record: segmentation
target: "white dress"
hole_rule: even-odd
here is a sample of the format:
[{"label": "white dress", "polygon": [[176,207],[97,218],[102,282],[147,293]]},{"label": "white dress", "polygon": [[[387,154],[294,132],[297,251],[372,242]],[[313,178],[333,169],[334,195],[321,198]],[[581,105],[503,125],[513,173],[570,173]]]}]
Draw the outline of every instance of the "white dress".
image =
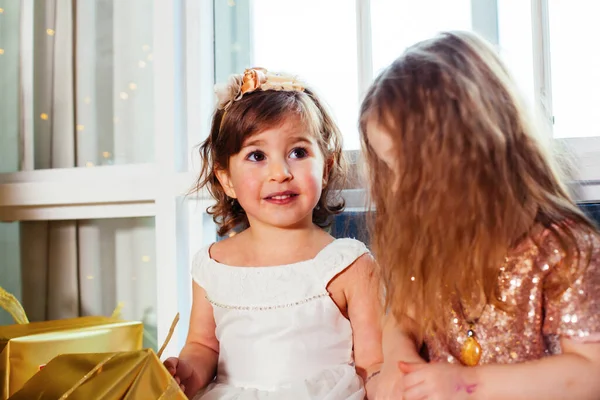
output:
[{"label": "white dress", "polygon": [[365,392],[361,378],[356,374],[353,358],[353,337],[350,323],[340,312],[327,290],[328,283],[368,250],[361,242],[351,239],[337,239],[327,246],[313,259],[289,265],[262,267],[236,267],[224,265],[211,259],[207,247],[195,256],[192,268],[192,277],[206,292],[213,309],[220,348],[216,380],[198,394],[194,399],[209,400],[244,400],[267,399],[304,400],[364,400]]}]

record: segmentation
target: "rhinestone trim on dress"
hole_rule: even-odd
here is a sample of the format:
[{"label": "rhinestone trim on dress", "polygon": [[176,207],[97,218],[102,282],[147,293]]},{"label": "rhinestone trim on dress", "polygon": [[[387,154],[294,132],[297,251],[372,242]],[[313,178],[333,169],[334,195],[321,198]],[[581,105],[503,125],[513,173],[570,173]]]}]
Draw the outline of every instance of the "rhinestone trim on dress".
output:
[{"label": "rhinestone trim on dress", "polygon": [[205,296],[208,301],[213,305],[220,308],[236,310],[255,311],[261,311],[279,309],[287,308],[307,303],[323,297],[328,297],[331,295],[327,292],[325,292],[305,299],[300,301],[295,302],[281,305],[267,306],[239,306],[227,305],[216,302],[212,300],[207,296]]}]

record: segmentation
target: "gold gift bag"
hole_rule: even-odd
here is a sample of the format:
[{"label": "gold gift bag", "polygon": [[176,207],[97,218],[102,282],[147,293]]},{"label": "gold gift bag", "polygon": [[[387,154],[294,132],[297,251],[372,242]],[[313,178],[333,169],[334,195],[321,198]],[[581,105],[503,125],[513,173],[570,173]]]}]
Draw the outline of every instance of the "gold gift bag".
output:
[{"label": "gold gift bag", "polygon": [[13,395],[9,400],[57,400],[61,399],[80,400],[188,400],[152,349],[132,352],[107,353],[95,354],[68,354],[59,356],[51,361],[38,373],[25,384],[22,389]]},{"label": "gold gift bag", "polygon": [[26,381],[43,368],[45,364],[58,355],[68,353],[89,353],[127,351],[141,350],[143,338],[143,326],[141,322],[125,321],[110,317],[85,317],[69,319],[29,323],[21,306],[15,298],[0,288],[0,305],[12,315],[17,324],[5,326],[0,326],[0,400],[4,400],[21,388]]},{"label": "gold gift bag", "polygon": [[187,398],[171,375],[160,361],[160,357],[171,337],[179,318],[178,313],[172,324],[164,344],[156,355],[153,350],[148,350],[94,354],[67,354],[59,356],[50,361],[40,372],[35,375],[16,393],[8,400],[164,400],[187,400]]}]

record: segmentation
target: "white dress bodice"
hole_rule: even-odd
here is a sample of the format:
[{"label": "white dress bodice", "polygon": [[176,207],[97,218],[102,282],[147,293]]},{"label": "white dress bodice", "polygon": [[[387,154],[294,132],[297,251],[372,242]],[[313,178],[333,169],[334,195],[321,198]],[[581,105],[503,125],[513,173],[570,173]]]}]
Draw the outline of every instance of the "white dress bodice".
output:
[{"label": "white dress bodice", "polygon": [[353,359],[353,340],[351,324],[342,314],[328,292],[327,287],[330,281],[368,251],[363,243],[350,239],[337,239],[327,246],[313,259],[287,265],[263,267],[235,267],[222,264],[210,259],[209,248],[202,249],[194,259],[192,274],[194,281],[206,290],[208,300],[212,303],[216,325],[216,336],[220,345],[217,378],[199,397],[203,400],[218,399],[364,399],[363,383],[356,374]]}]

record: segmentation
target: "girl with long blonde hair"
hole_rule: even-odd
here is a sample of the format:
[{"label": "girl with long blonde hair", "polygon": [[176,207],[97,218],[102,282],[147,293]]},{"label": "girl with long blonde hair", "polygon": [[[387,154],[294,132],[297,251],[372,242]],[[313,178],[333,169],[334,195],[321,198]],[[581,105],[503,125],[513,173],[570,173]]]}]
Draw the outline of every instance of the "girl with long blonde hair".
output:
[{"label": "girl with long blonde hair", "polygon": [[[559,175],[551,152],[529,117],[510,76],[494,49],[480,37],[466,32],[448,32],[410,47],[375,80],[362,105],[360,127],[371,180],[371,193],[376,212],[373,234],[374,252],[382,270],[389,313],[384,328],[384,362],[379,381],[378,399],[401,398],[405,400],[438,399],[600,399],[600,241],[597,229],[576,206]],[[418,352],[424,344],[427,364]]]}]

